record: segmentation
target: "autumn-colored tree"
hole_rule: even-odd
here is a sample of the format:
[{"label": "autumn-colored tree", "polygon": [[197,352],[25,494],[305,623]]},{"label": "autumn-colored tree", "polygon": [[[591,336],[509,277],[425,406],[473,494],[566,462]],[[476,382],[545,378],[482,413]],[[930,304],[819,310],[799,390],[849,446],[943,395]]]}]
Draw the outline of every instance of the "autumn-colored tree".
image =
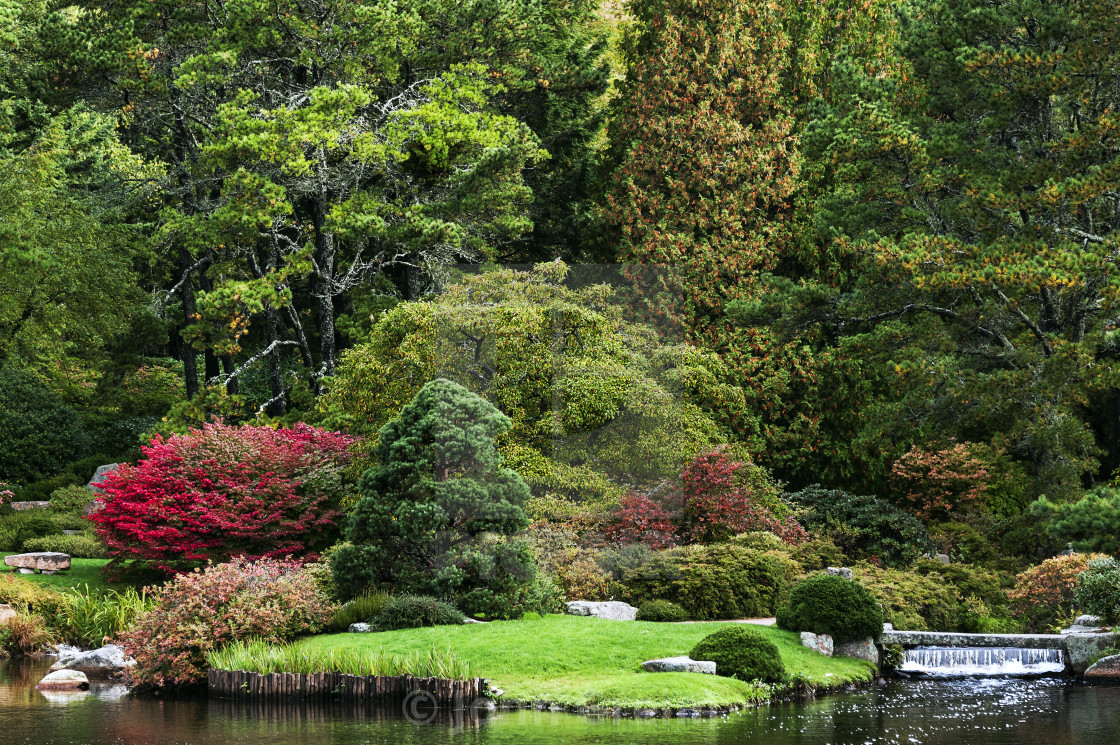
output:
[{"label": "autumn-colored tree", "polygon": [[950,447],[934,451],[927,451],[915,446],[893,463],[891,471],[898,498],[919,516],[926,519],[939,518],[977,510],[981,507],[989,479],[988,466],[983,459],[974,456],[967,443],[959,443]]},{"label": "autumn-colored tree", "polygon": [[755,273],[772,266],[789,233],[782,219],[798,170],[798,158],[790,140],[794,123],[782,99],[782,79],[789,43],[782,26],[782,9],[778,2],[739,3],[732,0],[638,0],[629,6],[635,21],[623,47],[627,70],[609,130],[615,166],[601,214],[608,242],[621,262],[645,267],[633,273],[647,282],[644,296],[635,299],[643,312],[668,322],[688,336],[720,346],[719,328],[726,304],[749,293]]}]

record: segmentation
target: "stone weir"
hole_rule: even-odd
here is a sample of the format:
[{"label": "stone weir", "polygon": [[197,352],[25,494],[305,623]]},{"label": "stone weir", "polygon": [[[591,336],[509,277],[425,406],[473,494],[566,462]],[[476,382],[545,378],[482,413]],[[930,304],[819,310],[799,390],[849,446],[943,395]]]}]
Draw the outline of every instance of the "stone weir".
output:
[{"label": "stone weir", "polygon": [[885,630],[880,641],[882,645],[901,645],[905,650],[932,649],[990,649],[1053,650],[1061,653],[1066,673],[1079,677],[1085,673],[1086,669],[1108,649],[1116,644],[1116,638],[1111,629],[1103,629],[1059,634],[979,634]]},{"label": "stone weir", "polygon": [[1065,650],[1067,635],[1051,634],[982,634],[935,632],[903,631],[883,631],[881,643],[885,645],[897,644],[906,648],[917,647],[952,647],[959,648],[982,647],[1012,647],[1016,648]]}]

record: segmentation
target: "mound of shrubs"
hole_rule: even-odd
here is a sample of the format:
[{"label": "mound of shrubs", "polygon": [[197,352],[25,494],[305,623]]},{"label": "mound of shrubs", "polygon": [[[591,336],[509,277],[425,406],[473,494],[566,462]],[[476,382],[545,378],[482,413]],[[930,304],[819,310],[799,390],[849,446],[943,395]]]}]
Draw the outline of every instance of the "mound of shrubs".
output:
[{"label": "mound of shrubs", "polygon": [[462,624],[466,618],[463,613],[452,605],[429,596],[406,595],[389,599],[373,619],[373,625],[380,631],[448,625]]},{"label": "mound of shrubs", "polygon": [[666,600],[650,600],[641,604],[636,614],[636,621],[663,622],[680,622],[689,620],[687,611],[680,607]]},{"label": "mound of shrubs", "polygon": [[821,574],[809,578],[796,586],[790,594],[789,604],[779,609],[777,613],[777,625],[781,628],[795,632],[808,631],[832,636],[837,644],[871,637],[878,640],[883,630],[884,618],[878,603],[867,590],[858,582],[827,574]]},{"label": "mound of shrubs", "polygon": [[783,554],[754,550],[731,544],[718,544],[710,546],[681,547],[650,554],[647,561],[638,566],[623,567],[621,583],[628,593],[633,605],[655,599],[667,600],[683,608],[690,618],[702,620],[771,616],[786,599],[791,579],[798,567]]},{"label": "mound of shrubs", "polygon": [[1094,560],[1108,558],[1101,554],[1076,554],[1054,557],[1017,575],[1015,586],[1008,593],[1013,613],[1022,621],[1025,629],[1030,632],[1039,633],[1057,630],[1071,622],[1077,614],[1078,604],[1075,595],[1080,583],[1080,575],[1088,570]]},{"label": "mound of shrubs", "polygon": [[1079,575],[1079,580],[1075,595],[1075,602],[1079,610],[1101,617],[1105,623],[1116,625],[1120,620],[1120,561],[1110,557],[1091,560],[1086,570]]},{"label": "mound of shrubs", "polygon": [[760,632],[741,625],[729,625],[707,636],[694,646],[689,655],[694,660],[715,661],[717,675],[736,678],[744,681],[759,680],[766,682],[780,682],[785,679],[785,671],[777,646]]},{"label": "mound of shrubs", "polygon": [[295,562],[266,559],[250,561],[240,557],[231,561],[176,576],[166,584],[152,591],[153,608],[141,616],[134,628],[121,636],[122,647],[138,662],[129,674],[133,683],[143,687],[171,687],[197,684],[205,680],[207,670],[206,653],[234,641],[258,639],[274,643],[289,641],[299,635],[319,632],[331,619],[335,608],[320,591],[313,578]]},{"label": "mound of shrubs", "polygon": [[22,545],[22,550],[26,552],[58,552],[67,554],[73,558],[92,559],[104,558],[106,554],[106,548],[93,537],[88,535],[53,535],[25,540]]}]

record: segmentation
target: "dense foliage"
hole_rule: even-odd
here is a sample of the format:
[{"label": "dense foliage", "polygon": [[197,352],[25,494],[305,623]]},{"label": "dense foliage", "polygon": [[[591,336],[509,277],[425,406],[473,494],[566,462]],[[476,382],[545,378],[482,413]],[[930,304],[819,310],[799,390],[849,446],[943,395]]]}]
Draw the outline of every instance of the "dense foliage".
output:
[{"label": "dense foliage", "polygon": [[1110,557],[1090,561],[1086,570],[1079,575],[1075,598],[1076,607],[1086,613],[1098,616],[1106,623],[1114,625],[1120,621],[1120,562]]},{"label": "dense foliage", "polygon": [[775,644],[758,632],[741,625],[730,625],[710,634],[694,646],[689,655],[692,659],[715,661],[717,675],[737,678],[744,681],[759,680],[766,682],[782,682],[785,678],[785,670],[778,650]]},{"label": "dense foliage", "polygon": [[186,434],[156,439],[143,450],[144,458],[136,465],[123,464],[101,484],[104,507],[90,516],[112,558],[139,562],[167,572],[238,556],[259,557],[305,556],[330,543],[340,501],[346,492],[341,473],[349,460],[350,437],[301,424],[291,428],[243,425],[239,427],[215,423]]},{"label": "dense foliage", "polygon": [[370,619],[375,628],[380,631],[443,625],[455,625],[464,623],[465,616],[454,606],[429,596],[414,596],[406,595],[392,598],[386,602],[378,613]]},{"label": "dense foliage", "polygon": [[836,643],[844,643],[870,637],[877,640],[882,633],[884,620],[882,611],[877,601],[858,581],[845,579],[831,574],[820,574],[811,577],[796,585],[790,593],[789,603],[776,611],[777,623],[780,628],[797,632],[804,631],[831,635]]},{"label": "dense foliage", "polygon": [[207,668],[206,654],[231,642],[259,639],[276,643],[321,630],[329,622],[334,609],[317,588],[312,578],[295,563],[270,559],[254,561],[239,559],[176,576],[165,585],[151,591],[152,609],[140,617],[134,628],[121,636],[120,643],[137,664],[130,672],[132,683],[147,687],[177,687],[204,682]]},{"label": "dense foliage", "polygon": [[1013,611],[1022,621],[1027,630],[1034,633],[1055,632],[1069,625],[1077,614],[1076,594],[1079,587],[1079,576],[1088,569],[1092,560],[1106,558],[1100,555],[1074,553],[1049,559],[1036,566],[1017,575],[1014,587],[1008,593]]},{"label": "dense foliage", "polygon": [[666,600],[657,599],[643,602],[637,610],[635,620],[653,622],[682,622],[688,620],[688,614],[685,609]]}]

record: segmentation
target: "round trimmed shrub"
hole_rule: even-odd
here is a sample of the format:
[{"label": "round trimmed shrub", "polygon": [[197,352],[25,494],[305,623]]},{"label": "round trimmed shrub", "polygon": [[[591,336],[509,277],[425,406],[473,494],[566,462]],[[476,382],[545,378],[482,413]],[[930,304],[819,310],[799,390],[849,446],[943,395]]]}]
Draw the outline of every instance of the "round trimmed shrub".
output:
[{"label": "round trimmed shrub", "polygon": [[432,626],[462,624],[466,618],[463,613],[450,604],[429,596],[415,596],[408,595],[393,598],[387,602],[373,620],[373,625],[381,631]]},{"label": "round trimmed shrub", "polygon": [[744,681],[759,680],[766,682],[779,682],[785,679],[785,670],[776,645],[759,632],[741,625],[732,625],[723,628],[705,637],[690,651],[690,657],[695,660],[715,661],[717,675],[737,678]]},{"label": "round trimmed shrub", "polygon": [[642,603],[636,614],[636,621],[665,622],[679,622],[688,620],[688,613],[681,607],[665,600],[652,600]]},{"label": "round trimmed shrub", "polygon": [[84,486],[76,485],[70,485],[54,491],[49,498],[51,511],[60,512],[65,512],[81,510],[87,506],[96,496],[94,492]]},{"label": "round trimmed shrub", "polygon": [[829,634],[837,644],[869,637],[877,640],[881,636],[884,620],[881,608],[872,595],[858,582],[827,574],[821,574],[809,578],[795,587],[790,594],[789,604],[780,608],[776,615],[778,627],[795,632],[808,631],[818,634]]}]

